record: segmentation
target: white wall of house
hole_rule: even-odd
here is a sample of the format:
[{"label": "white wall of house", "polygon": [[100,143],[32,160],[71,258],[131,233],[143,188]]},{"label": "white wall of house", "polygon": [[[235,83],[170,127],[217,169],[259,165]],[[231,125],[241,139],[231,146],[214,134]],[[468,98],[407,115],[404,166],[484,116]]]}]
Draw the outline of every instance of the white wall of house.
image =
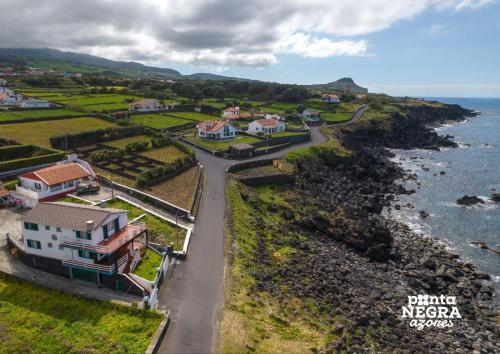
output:
[{"label": "white wall of house", "polygon": [[29,198],[33,198],[33,192],[37,194],[37,199],[42,199],[63,193],[64,192],[70,192],[76,189],[77,185],[83,181],[82,178],[65,182],[58,185],[49,186],[42,181],[34,180],[24,177],[19,177],[21,182],[21,186],[16,186],[16,192]]},{"label": "white wall of house", "polygon": [[238,115],[240,114],[240,108],[238,107],[232,107],[234,108],[234,112],[233,110],[229,110],[229,111],[224,110],[223,115],[224,118],[229,117],[227,116]]},{"label": "white wall of house", "polygon": [[[81,262],[94,263],[93,259],[78,256],[78,250],[67,247],[63,247],[63,240],[79,241],[86,244],[97,245],[104,240],[103,225],[108,225],[109,237],[113,236],[118,230],[114,230],[114,221],[118,216],[119,220],[120,229],[124,227],[128,224],[127,213],[124,212],[120,213],[114,213],[109,216],[102,225],[98,226],[95,230],[91,232],[91,240],[76,238],[76,230],[61,228],[54,226],[41,224],[37,224],[39,230],[32,230],[31,227],[26,228],[26,223],[22,223],[23,242],[27,253],[60,260],[68,260],[66,259],[76,260]],[[41,248],[34,248],[29,246],[30,241],[39,241]],[[102,255],[99,259],[105,258]]]},{"label": "white wall of house", "polygon": [[50,107],[50,103],[46,101],[40,100],[25,100],[20,103],[20,107],[25,108],[46,108]]},{"label": "white wall of house", "polygon": [[224,127],[215,132],[207,131],[201,128],[198,128],[198,136],[202,138],[211,139],[221,140],[234,138],[236,133],[234,132],[236,132],[235,128],[231,125],[225,125]]},{"label": "white wall of house", "polygon": [[281,121],[277,121],[277,124],[274,126],[265,126],[261,125],[258,121],[254,121],[249,124],[248,128],[248,132],[253,134],[260,133],[268,134],[273,133],[284,132],[286,128],[285,124]]}]

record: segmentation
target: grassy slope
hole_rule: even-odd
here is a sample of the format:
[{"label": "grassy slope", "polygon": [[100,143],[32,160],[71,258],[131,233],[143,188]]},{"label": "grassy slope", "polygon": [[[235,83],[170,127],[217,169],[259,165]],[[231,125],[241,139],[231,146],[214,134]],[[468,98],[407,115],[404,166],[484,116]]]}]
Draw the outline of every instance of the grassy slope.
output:
[{"label": "grassy slope", "polygon": [[[321,348],[328,340],[332,340],[333,336],[329,334],[314,303],[309,299],[290,298],[285,301],[280,301],[263,291],[258,291],[254,288],[255,282],[253,274],[261,266],[255,261],[263,256],[258,252],[260,240],[263,240],[270,259],[266,267],[278,267],[296,250],[289,246],[280,246],[275,240],[280,237],[283,241],[288,237],[295,237],[280,230],[279,224],[284,221],[279,214],[274,214],[267,211],[267,206],[272,204],[293,210],[293,205],[287,200],[290,196],[286,187],[261,187],[252,190],[260,204],[260,210],[251,206],[253,202],[244,202],[240,193],[241,184],[231,181],[227,190],[227,197],[230,204],[229,212],[229,237],[226,246],[227,257],[229,261],[226,279],[225,295],[226,305],[220,331],[219,350],[227,353],[252,351],[268,353],[277,352],[309,352],[313,348]],[[257,231],[259,218],[263,218],[266,225],[262,236]]]},{"label": "grassy slope", "polygon": [[0,274],[0,352],[11,353],[43,352],[52,353],[72,352],[77,353],[121,353],[126,352],[137,353],[145,351],[153,334],[162,320],[161,316],[155,313],[123,307],[109,303],[85,299],[44,288]]}]

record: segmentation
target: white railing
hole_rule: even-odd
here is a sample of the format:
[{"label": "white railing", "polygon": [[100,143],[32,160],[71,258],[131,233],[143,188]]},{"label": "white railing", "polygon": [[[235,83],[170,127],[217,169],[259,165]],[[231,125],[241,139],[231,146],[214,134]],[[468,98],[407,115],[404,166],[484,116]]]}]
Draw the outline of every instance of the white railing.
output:
[{"label": "white railing", "polygon": [[[141,233],[145,231],[146,228],[144,224],[138,224],[132,225],[128,224],[126,228],[120,231],[118,235],[114,236],[109,240],[104,241],[99,244],[93,244],[85,242],[81,240],[76,239],[72,238],[63,238],[63,245],[68,247],[84,249],[91,250],[101,254],[111,254],[126,243],[132,240],[136,237]],[[102,245],[102,243],[106,243],[106,245]]]},{"label": "white railing", "polygon": [[37,191],[27,188],[19,186],[16,186],[16,192],[21,195],[31,199],[35,199],[35,200],[39,199],[39,194]]},{"label": "white railing", "polygon": [[115,267],[115,264],[109,265],[104,265],[96,263],[91,263],[70,259],[66,259],[62,261],[63,265],[89,269],[101,272],[108,273],[116,273],[116,265],[120,269],[125,267],[128,261],[128,253],[123,256],[117,261]]},{"label": "white railing", "polygon": [[148,304],[150,308],[151,309],[155,309],[157,304],[158,296],[158,287],[155,287],[151,293],[148,300]]},{"label": "white railing", "polygon": [[135,269],[137,265],[141,259],[140,255],[140,251],[131,251],[131,254],[133,257],[130,267],[130,272],[133,272]]}]

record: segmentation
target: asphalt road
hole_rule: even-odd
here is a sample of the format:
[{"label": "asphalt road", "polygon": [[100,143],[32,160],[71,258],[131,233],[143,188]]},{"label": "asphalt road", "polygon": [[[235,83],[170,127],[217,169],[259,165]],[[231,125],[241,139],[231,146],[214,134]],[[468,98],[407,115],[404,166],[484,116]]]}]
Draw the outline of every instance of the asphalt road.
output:
[{"label": "asphalt road", "polygon": [[[198,159],[204,167],[206,180],[187,259],[176,264],[172,277],[165,282],[159,293],[160,308],[171,309],[171,323],[166,335],[159,349],[159,353],[210,353],[215,351],[219,326],[218,316],[223,304],[224,244],[225,172],[227,167],[240,161],[232,161],[216,157],[207,152],[196,149],[196,154]],[[298,144],[268,155],[243,161],[283,157],[288,152],[304,147],[316,145],[325,142],[326,138],[320,132],[320,127],[311,127],[311,140],[303,144]],[[350,121],[342,124],[350,124],[358,120],[364,112],[365,108],[357,112]]]}]

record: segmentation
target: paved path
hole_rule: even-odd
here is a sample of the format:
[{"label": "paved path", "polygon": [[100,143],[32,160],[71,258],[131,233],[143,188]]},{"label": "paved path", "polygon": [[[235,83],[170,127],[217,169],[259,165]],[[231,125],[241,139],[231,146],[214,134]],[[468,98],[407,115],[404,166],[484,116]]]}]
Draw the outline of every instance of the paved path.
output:
[{"label": "paved path", "polygon": [[[224,250],[224,219],[225,197],[224,190],[226,174],[226,168],[241,161],[233,161],[215,157],[208,152],[196,149],[196,154],[198,159],[204,167],[206,176],[205,186],[195,224],[195,229],[186,261],[178,263],[171,278],[166,281],[159,293],[160,308],[171,309],[171,323],[166,336],[159,350],[160,353],[203,353],[214,352],[217,340],[219,322],[218,318],[223,302]],[[288,152],[304,147],[320,144],[328,140],[320,133],[320,127],[311,127],[311,140],[303,144],[293,145],[281,151],[244,161],[282,157]],[[357,121],[364,114],[362,108],[348,123]]]}]

